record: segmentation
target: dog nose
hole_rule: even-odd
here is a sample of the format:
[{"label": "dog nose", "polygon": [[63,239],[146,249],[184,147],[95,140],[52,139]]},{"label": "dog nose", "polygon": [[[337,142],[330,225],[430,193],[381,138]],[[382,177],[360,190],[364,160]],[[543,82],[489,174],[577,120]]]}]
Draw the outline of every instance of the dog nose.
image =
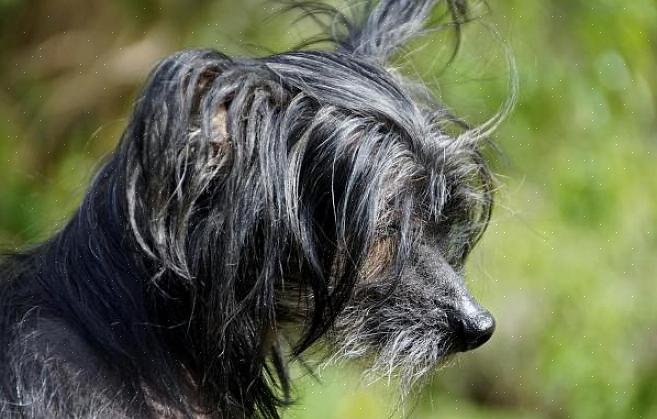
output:
[{"label": "dog nose", "polygon": [[484,344],[491,338],[496,326],[494,318],[490,312],[482,308],[474,313],[469,314],[458,319],[457,328],[458,337],[463,351],[468,351],[476,348]]}]

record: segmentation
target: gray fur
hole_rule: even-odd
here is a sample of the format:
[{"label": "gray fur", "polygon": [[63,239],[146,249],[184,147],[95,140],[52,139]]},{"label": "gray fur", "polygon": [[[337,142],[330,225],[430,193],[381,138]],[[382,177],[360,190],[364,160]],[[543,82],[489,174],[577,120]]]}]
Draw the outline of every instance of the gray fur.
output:
[{"label": "gray fur", "polygon": [[[150,76],[119,146],[96,176],[77,213],[60,233],[33,249],[6,257],[0,265],[0,409],[3,417],[57,418],[74,417],[279,418],[279,407],[289,404],[291,393],[287,366],[320,339],[327,339],[335,353],[332,359],[374,358],[370,372],[387,376],[400,375],[404,391],[456,352],[472,349],[488,339],[494,327],[492,316],[469,295],[462,276],[464,261],[483,233],[491,215],[495,185],[483,152],[488,137],[508,108],[479,128],[470,128],[456,118],[418,82],[410,82],[388,68],[387,61],[403,43],[424,30],[423,23],[436,3],[445,5],[453,18],[444,27],[459,27],[468,12],[462,1],[386,0],[366,3],[347,16],[324,6],[312,16],[327,15],[335,51],[303,50],[260,58],[231,58],[212,50],[186,50],[163,60]],[[280,343],[293,341],[289,353]]]}]

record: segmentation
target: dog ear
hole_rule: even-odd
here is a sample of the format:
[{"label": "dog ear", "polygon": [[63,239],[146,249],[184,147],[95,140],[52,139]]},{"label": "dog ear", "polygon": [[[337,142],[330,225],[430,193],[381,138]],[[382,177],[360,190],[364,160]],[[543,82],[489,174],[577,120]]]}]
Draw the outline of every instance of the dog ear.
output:
[{"label": "dog ear", "polygon": [[[136,103],[131,122],[123,137],[122,148],[134,148],[142,169],[153,175],[164,175],[158,171],[166,171],[177,168],[174,160],[179,160],[186,156],[188,161],[198,161],[198,155],[191,156],[195,153],[206,153],[205,144],[193,144],[199,135],[219,141],[226,140],[226,123],[225,111],[227,99],[217,87],[217,80],[232,64],[232,60],[224,55],[211,50],[188,50],[164,59],[151,74],[141,96]],[[162,176],[156,176],[151,178],[161,182]],[[191,143],[194,147],[189,149]]]},{"label": "dog ear", "polygon": [[210,68],[199,74],[195,80],[189,80],[193,85],[193,100],[192,113],[196,115],[197,122],[191,125],[198,125],[197,130],[190,136],[190,140],[199,142],[198,146],[207,149],[207,159],[208,167],[215,168],[224,165],[229,160],[230,150],[228,111],[230,104],[230,98],[219,95],[220,99],[216,97],[217,85],[217,79],[220,75],[215,68]]},{"label": "dog ear", "polygon": [[129,220],[136,239],[142,251],[156,261],[162,270],[175,272],[178,277],[191,278],[183,246],[196,203],[207,191],[217,173],[217,167],[224,166],[230,155],[228,143],[228,94],[221,88],[219,79],[232,65],[232,60],[224,55],[211,50],[191,50],[181,52],[163,60],[152,73],[135,107],[131,121],[124,134],[116,158],[125,174]]}]

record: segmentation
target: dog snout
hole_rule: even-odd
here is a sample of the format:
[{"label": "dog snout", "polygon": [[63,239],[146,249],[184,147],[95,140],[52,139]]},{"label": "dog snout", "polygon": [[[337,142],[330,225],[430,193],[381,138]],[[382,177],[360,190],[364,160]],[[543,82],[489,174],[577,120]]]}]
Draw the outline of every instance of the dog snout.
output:
[{"label": "dog snout", "polygon": [[457,348],[461,351],[468,351],[476,348],[487,342],[492,336],[496,326],[495,320],[492,314],[487,310],[477,304],[472,298],[468,297],[463,300],[458,309],[453,311],[453,317],[451,321],[456,338]]},{"label": "dog snout", "polygon": [[488,310],[482,309],[483,310],[473,317],[466,317],[461,320],[461,334],[462,346],[465,351],[474,349],[482,345],[488,341],[492,335],[495,329],[495,322],[494,318]]}]

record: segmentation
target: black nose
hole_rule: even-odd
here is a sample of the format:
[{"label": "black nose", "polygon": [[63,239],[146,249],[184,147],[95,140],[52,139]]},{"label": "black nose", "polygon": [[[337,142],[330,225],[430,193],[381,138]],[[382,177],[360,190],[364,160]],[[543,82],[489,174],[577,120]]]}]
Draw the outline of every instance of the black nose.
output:
[{"label": "black nose", "polygon": [[492,335],[495,329],[495,321],[489,310],[481,309],[474,313],[466,315],[457,320],[455,327],[459,343],[462,351],[466,351],[474,349],[482,345],[488,341]]}]

